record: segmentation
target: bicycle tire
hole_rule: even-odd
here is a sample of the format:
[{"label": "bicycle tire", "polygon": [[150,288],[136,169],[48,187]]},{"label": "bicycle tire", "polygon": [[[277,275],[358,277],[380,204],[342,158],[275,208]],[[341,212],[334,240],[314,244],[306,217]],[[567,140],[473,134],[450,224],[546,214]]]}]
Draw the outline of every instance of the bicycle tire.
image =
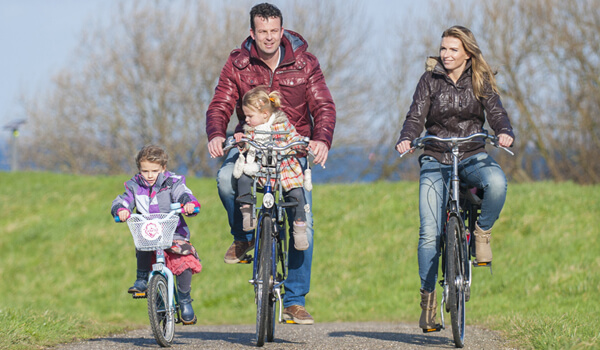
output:
[{"label": "bicycle tire", "polygon": [[174,337],[175,320],[173,313],[168,311],[168,286],[166,278],[161,274],[155,274],[150,280],[148,288],[148,313],[153,334],[157,343],[162,347],[171,347]]},{"label": "bicycle tire", "polygon": [[448,285],[448,307],[450,311],[452,330],[455,345],[458,349],[464,347],[465,325],[465,282],[467,278],[465,274],[466,247],[463,239],[464,229],[457,217],[451,216],[446,226],[447,244],[446,249],[447,257],[446,261],[447,265],[446,277]]},{"label": "bicycle tire", "polygon": [[269,313],[270,308],[272,314],[272,308],[268,307],[273,303],[271,296],[272,270],[272,251],[273,235],[272,220],[270,216],[264,215],[262,219],[259,236],[259,251],[257,271],[256,296],[257,309],[256,326],[257,346],[261,348],[264,344],[267,331],[269,324],[269,319],[273,320]]}]

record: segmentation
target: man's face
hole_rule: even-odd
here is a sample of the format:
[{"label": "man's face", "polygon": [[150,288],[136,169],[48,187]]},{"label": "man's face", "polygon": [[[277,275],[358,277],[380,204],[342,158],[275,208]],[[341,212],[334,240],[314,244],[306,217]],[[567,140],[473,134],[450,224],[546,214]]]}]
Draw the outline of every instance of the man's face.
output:
[{"label": "man's face", "polygon": [[281,18],[272,17],[267,19],[257,16],[253,18],[255,28],[250,30],[251,36],[256,43],[261,58],[270,58],[276,53],[279,48],[283,34],[283,29],[281,25]]}]

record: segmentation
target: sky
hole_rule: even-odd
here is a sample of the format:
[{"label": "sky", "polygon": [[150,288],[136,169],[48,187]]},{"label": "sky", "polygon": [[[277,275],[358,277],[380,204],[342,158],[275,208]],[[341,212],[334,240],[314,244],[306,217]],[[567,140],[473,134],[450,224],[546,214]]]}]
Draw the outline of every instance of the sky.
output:
[{"label": "sky", "polygon": [[[10,132],[3,129],[5,125],[19,119],[18,97],[22,94],[28,95],[39,91],[45,91],[49,84],[53,75],[68,65],[86,24],[109,16],[118,0],[0,0],[0,41],[1,45],[0,66],[0,142],[7,142],[10,138]],[[400,18],[403,12],[415,2],[409,0],[365,0],[367,15],[376,21],[376,30],[383,33],[388,22],[379,19],[383,16],[390,18]],[[273,3],[279,4],[286,0],[274,0]],[[373,37],[382,37],[382,35],[374,35]],[[23,129],[26,133],[26,124]]]}]

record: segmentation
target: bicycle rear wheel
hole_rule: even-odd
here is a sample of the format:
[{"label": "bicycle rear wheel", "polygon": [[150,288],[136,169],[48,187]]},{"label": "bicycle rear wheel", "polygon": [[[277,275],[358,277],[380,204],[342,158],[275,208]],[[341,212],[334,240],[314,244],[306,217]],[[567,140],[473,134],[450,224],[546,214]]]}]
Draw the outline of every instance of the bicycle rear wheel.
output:
[{"label": "bicycle rear wheel", "polygon": [[161,274],[155,274],[151,279],[148,288],[148,313],[153,334],[158,344],[162,347],[170,347],[173,343],[175,322],[173,312],[169,312],[168,297],[168,287],[166,278]]},{"label": "bicycle rear wheel", "polygon": [[464,230],[457,217],[451,216],[446,227],[447,242],[446,251],[447,255],[446,262],[446,277],[448,285],[448,307],[450,312],[454,342],[456,347],[460,348],[464,347],[465,325],[465,284],[467,280],[465,264],[467,250],[466,243],[463,238]]},{"label": "bicycle rear wheel", "polygon": [[265,341],[265,336],[269,328],[271,328],[270,335],[272,341],[274,324],[273,321],[273,300],[271,290],[272,281],[273,249],[273,223],[270,216],[265,215],[262,220],[260,227],[259,249],[257,267],[256,296],[257,311],[256,322],[256,326],[257,346],[262,347]]}]

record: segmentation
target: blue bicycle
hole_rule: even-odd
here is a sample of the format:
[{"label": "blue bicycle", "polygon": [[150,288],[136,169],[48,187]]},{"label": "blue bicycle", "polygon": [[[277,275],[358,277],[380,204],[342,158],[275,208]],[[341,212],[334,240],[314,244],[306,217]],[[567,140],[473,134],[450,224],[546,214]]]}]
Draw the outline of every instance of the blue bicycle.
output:
[{"label": "blue bicycle", "polygon": [[[283,302],[282,295],[282,288],[287,276],[287,231],[288,225],[286,209],[298,205],[295,201],[284,201],[281,180],[281,165],[283,160],[289,157],[295,157],[295,149],[307,149],[309,139],[293,142],[285,146],[276,146],[271,137],[269,141],[263,142],[242,138],[239,144],[248,144],[256,150],[256,159],[260,165],[259,170],[253,177],[251,199],[247,204],[252,205],[253,219],[258,217],[255,238],[255,259],[248,255],[241,259],[240,263],[253,263],[252,277],[249,281],[254,287],[257,308],[256,323],[256,330],[257,346],[262,347],[265,341],[272,342],[274,337],[276,318],[276,304],[279,303],[279,314],[278,319],[280,323],[289,323],[294,321],[286,321],[282,319]],[[225,141],[224,153],[238,145],[232,136]],[[257,195],[262,191],[262,202],[260,208],[256,209]],[[260,189],[259,182],[260,178],[266,179],[265,185]],[[263,132],[271,135],[280,135],[284,132]]]}]

